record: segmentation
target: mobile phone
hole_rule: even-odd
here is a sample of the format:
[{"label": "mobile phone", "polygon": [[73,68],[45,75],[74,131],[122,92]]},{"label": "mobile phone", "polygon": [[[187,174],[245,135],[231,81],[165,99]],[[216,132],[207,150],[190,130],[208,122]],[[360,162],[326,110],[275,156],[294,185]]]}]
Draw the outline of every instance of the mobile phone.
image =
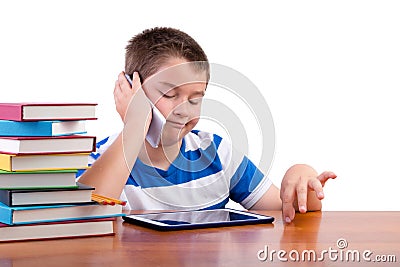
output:
[{"label": "mobile phone", "polygon": [[274,218],[270,216],[262,215],[250,212],[223,208],[224,209],[202,210],[189,211],[167,212],[140,214],[135,214],[123,216],[123,220],[129,223],[138,225],[161,231],[191,229],[215,227],[221,227],[254,224],[269,224],[273,222]]},{"label": "mobile phone", "polygon": [[[153,148],[157,148],[160,142],[163,128],[166,122],[165,118],[153,103],[148,99],[152,107],[152,118],[146,137],[146,139]],[[131,77],[127,74],[125,74],[126,79],[127,79],[131,86],[132,86],[132,81]]]}]

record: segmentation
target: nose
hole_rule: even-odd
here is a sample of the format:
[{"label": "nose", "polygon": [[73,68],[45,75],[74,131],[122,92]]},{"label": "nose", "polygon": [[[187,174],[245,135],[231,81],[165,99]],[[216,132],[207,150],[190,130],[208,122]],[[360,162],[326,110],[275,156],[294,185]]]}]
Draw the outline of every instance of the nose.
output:
[{"label": "nose", "polygon": [[182,100],[181,102],[176,105],[173,111],[174,115],[181,117],[188,117],[190,113],[189,103],[188,100]]}]

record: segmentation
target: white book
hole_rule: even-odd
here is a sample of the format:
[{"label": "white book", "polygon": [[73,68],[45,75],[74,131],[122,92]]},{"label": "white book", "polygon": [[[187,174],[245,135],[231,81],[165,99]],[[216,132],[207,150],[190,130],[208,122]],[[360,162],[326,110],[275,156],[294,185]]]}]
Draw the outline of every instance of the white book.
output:
[{"label": "white book", "polygon": [[95,136],[69,135],[71,136],[43,137],[22,137],[0,136],[0,153],[11,154],[39,154],[41,153],[46,154],[69,153],[82,153],[84,152],[89,153],[95,150],[96,140]]},{"label": "white book", "polygon": [[54,223],[48,223],[34,224],[11,226],[0,223],[0,242],[6,242],[24,240],[50,239],[59,238],[66,238],[91,236],[114,235],[114,219],[110,218],[105,219],[90,220],[70,221],[66,221]]}]

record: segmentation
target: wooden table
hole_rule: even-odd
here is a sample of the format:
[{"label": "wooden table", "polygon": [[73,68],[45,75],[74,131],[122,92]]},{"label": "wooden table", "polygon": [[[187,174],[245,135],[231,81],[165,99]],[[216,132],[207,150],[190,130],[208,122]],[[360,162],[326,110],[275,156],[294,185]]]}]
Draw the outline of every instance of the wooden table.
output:
[{"label": "wooden table", "polygon": [[[276,219],[273,225],[256,225],[170,232],[160,232],[124,223],[119,218],[116,222],[116,236],[65,239],[41,241],[29,241],[0,244],[0,267],[41,266],[66,266],[70,267],[87,266],[252,266],[378,266],[399,266],[400,258],[400,212],[314,212],[297,215],[293,223],[284,225],[280,212],[263,212],[258,213],[273,215]],[[377,263],[373,262],[379,254],[384,259],[395,262]],[[364,253],[372,261],[367,263],[362,257]],[[317,260],[314,262],[312,251],[315,251]],[[356,252],[360,254],[360,262],[357,261]],[[300,262],[293,262],[298,254]],[[317,261],[323,254],[325,259]],[[305,260],[301,261],[302,254]]]}]

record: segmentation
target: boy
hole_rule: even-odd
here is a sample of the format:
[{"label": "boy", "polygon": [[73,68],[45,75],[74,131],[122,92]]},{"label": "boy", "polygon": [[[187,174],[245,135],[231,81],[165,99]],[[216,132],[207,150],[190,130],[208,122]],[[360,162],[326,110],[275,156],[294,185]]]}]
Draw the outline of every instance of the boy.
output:
[{"label": "boy", "polygon": [[[289,223],[294,219],[295,209],[301,212],[321,209],[321,200],[324,196],[322,188],[327,180],[337,176],[331,172],[325,172],[319,175],[309,165],[295,165],[288,170],[283,178],[280,190],[245,156],[232,149],[227,141],[216,135],[199,131],[192,131],[199,119],[202,99],[205,93],[210,74],[208,60],[201,47],[187,34],[173,28],[156,28],[146,30],[132,38],[126,48],[126,58],[125,73],[132,76],[132,86],[130,86],[123,73],[119,74],[114,90],[114,97],[117,110],[124,122],[124,129],[119,135],[107,138],[98,144],[98,152],[91,155],[96,162],[80,177],[80,182],[94,186],[97,193],[116,198],[120,197],[128,201],[128,208],[133,209],[182,210],[219,208],[225,206],[229,198],[240,203],[247,209],[266,209],[275,210],[282,209],[285,222]],[[151,105],[148,100],[155,104],[166,119],[159,147],[152,147],[145,138],[152,118]]]}]

